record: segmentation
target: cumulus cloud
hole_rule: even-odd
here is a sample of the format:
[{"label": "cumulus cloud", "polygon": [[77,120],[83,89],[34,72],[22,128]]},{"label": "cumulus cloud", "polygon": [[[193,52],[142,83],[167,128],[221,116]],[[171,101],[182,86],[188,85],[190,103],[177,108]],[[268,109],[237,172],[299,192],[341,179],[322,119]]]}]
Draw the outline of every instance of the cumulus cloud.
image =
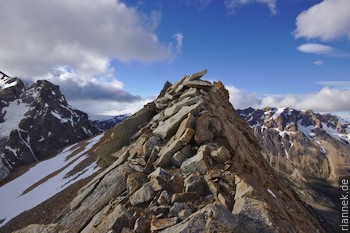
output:
[{"label": "cumulus cloud", "polygon": [[121,102],[131,102],[140,101],[142,97],[133,95],[124,90],[123,89],[123,83],[115,79],[113,73],[113,69],[110,69],[105,72],[101,73],[97,76],[91,76],[87,78],[81,74],[76,73],[74,70],[68,67],[56,67],[53,71],[41,76],[34,78],[37,80],[44,79],[52,82],[59,86],[69,101],[92,100],[103,101],[107,100]]},{"label": "cumulus cloud", "polygon": [[312,63],[319,66],[320,66],[324,65],[324,61],[320,60],[317,60]]},{"label": "cumulus cloud", "polygon": [[0,38],[0,62],[3,68],[9,72],[26,76],[40,75],[54,67],[70,65],[75,71],[84,70],[99,72],[102,67],[97,63],[101,60],[117,59],[123,62],[135,61],[148,62],[170,59],[172,51],[168,44],[160,42],[153,31],[158,25],[160,18],[159,13],[153,12],[149,16],[139,13],[135,8],[129,7],[117,0],[77,0],[73,1],[67,0],[58,1],[50,0],[35,0],[19,1],[5,0],[1,3],[3,8],[0,27],[4,33]]},{"label": "cumulus cloud", "polygon": [[143,98],[137,101],[131,102],[120,102],[108,100],[104,100],[100,101],[96,100],[75,100],[71,101],[71,105],[81,110],[92,113],[94,114],[91,114],[92,118],[99,118],[95,116],[97,115],[108,116],[115,116],[125,114],[133,114],[137,112],[139,110],[143,108],[143,106],[152,101],[156,98],[154,97],[146,97],[148,98]]},{"label": "cumulus cloud", "polygon": [[[140,11],[136,8],[128,6],[119,0],[63,0],[59,1],[51,0],[29,0],[23,1],[3,0],[2,5],[0,28],[3,34],[0,38],[0,63],[4,72],[28,80],[35,81],[39,79],[46,79],[56,84],[60,85],[69,102],[95,99],[99,101],[113,101],[115,106],[120,105],[142,103],[141,97],[133,95],[123,89],[123,83],[117,80],[111,62],[115,60],[125,63],[136,61],[146,63],[168,60],[172,60],[182,47],[183,34],[178,33],[175,38],[176,44],[159,41],[155,31],[158,27],[161,20],[161,12],[153,11],[148,14]],[[87,108],[81,105],[83,110]],[[94,110],[89,103],[90,109]]]},{"label": "cumulus cloud", "polygon": [[316,43],[307,43],[302,45],[301,45],[297,47],[297,51],[298,50],[305,53],[320,54],[324,55],[328,55],[335,54],[336,53],[336,49],[330,46],[328,46]]},{"label": "cumulus cloud", "polygon": [[274,15],[277,13],[276,8],[276,6],[277,0],[225,0],[225,2],[224,3],[226,8],[230,15],[231,14],[235,14],[238,8],[242,6],[255,3],[259,3],[264,4],[269,8],[270,12]]},{"label": "cumulus cloud", "polygon": [[296,19],[296,24],[295,37],[300,38],[302,37],[308,39],[319,39],[323,41],[328,41],[343,38],[350,39],[350,0],[325,0],[317,4],[302,12]]},{"label": "cumulus cloud", "polygon": [[257,94],[238,89],[233,86],[228,86],[227,88],[230,94],[230,100],[234,107],[240,109],[251,107],[255,108],[274,107],[291,107],[297,109],[303,109],[316,111],[323,112],[350,112],[350,89],[342,89],[326,86],[322,88],[319,92],[302,95],[291,94],[281,95],[261,95],[260,99]]}]

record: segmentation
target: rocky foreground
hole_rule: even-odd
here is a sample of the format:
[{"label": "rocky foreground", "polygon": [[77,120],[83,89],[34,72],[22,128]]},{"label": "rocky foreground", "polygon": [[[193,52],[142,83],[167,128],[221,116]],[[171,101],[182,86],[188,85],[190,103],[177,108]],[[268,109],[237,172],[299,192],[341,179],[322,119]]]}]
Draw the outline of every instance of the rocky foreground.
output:
[{"label": "rocky foreground", "polygon": [[211,83],[200,79],[207,71],[184,77],[173,85],[167,84],[158,98],[131,117],[114,127],[96,151],[99,165],[107,167],[104,171],[98,175],[78,192],[74,199],[57,218],[55,222],[49,225],[31,225],[17,232],[175,232],[325,232],[313,212],[302,202],[287,184],[279,179],[275,172],[263,158],[260,147],[248,124],[237,115],[229,101],[228,93],[221,83]]}]

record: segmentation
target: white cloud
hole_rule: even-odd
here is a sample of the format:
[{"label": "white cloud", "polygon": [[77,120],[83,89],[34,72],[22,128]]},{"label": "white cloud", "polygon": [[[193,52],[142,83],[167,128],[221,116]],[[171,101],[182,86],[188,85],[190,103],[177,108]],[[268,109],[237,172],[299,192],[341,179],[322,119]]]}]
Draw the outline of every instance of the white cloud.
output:
[{"label": "white cloud", "polygon": [[[140,11],[136,8],[130,7],[118,0],[63,0],[59,1],[51,0],[28,0],[22,1],[4,0],[0,3],[2,7],[0,25],[1,34],[0,39],[0,62],[2,70],[10,75],[33,81],[40,79],[46,79],[60,86],[70,103],[81,101],[82,99],[104,101],[108,98],[114,103],[113,107],[136,103],[142,101],[141,97],[132,95],[123,89],[123,83],[115,79],[115,71],[110,63],[114,60],[126,63],[134,61],[145,63],[172,60],[181,48],[183,35],[179,33],[175,36],[176,43],[174,48],[171,43],[159,41],[155,31],[158,27],[161,20],[161,12],[153,11],[148,14]],[[82,109],[94,109],[91,103],[85,106],[81,105]]]},{"label": "white cloud", "polygon": [[35,79],[38,80],[42,79],[50,81],[57,85],[59,85],[62,91],[70,102],[78,100],[94,100],[98,101],[107,100],[115,101],[123,103],[124,102],[131,102],[140,101],[142,97],[133,95],[124,90],[123,89],[123,83],[115,79],[113,73],[113,69],[108,69],[104,72],[97,75],[93,75],[77,73],[72,69],[68,67],[56,67],[53,71],[41,76],[36,77]]},{"label": "white cloud", "polygon": [[336,50],[332,47],[316,43],[307,43],[302,45],[301,45],[297,47],[297,51],[298,50],[305,53],[319,54],[326,55],[335,54],[336,52]]},{"label": "white cloud", "polygon": [[146,62],[152,62],[172,58],[172,48],[167,44],[160,42],[153,31],[157,26],[161,17],[158,12],[153,12],[148,16],[139,12],[135,8],[129,7],[117,0],[77,0],[73,1],[67,0],[58,1],[50,0],[33,0],[19,1],[5,0],[1,2],[3,9],[0,22],[0,28],[4,33],[0,38],[0,63],[5,71],[22,76],[27,76],[41,75],[56,66],[69,66],[78,72],[87,70],[99,73],[102,67],[95,61],[116,59],[123,62],[135,61]]},{"label": "white cloud", "polygon": [[350,39],[350,0],[325,0],[317,4],[302,12],[296,19],[296,24],[295,37],[299,38],[303,37],[307,39],[319,39],[323,41],[328,41],[337,39],[344,38]]},{"label": "white cloud", "polygon": [[277,0],[225,0],[225,2],[224,3],[226,8],[230,15],[231,14],[235,14],[238,8],[245,5],[256,3],[261,3],[267,5],[267,6],[273,15],[277,14],[276,7]]},{"label": "white cloud", "polygon": [[313,64],[320,66],[324,65],[324,61],[320,60],[316,60],[318,61],[314,61]]},{"label": "white cloud", "polygon": [[177,43],[176,48],[178,51],[182,49],[183,41],[184,36],[183,35],[182,33],[176,33],[175,35],[174,33],[174,38],[175,38]]},{"label": "white cloud", "polygon": [[323,112],[350,112],[350,89],[341,89],[330,87],[323,87],[319,92],[302,95],[291,94],[281,95],[265,95],[261,98],[258,98],[258,95],[254,93],[250,93],[243,90],[238,89],[233,86],[226,86],[230,94],[230,100],[234,107],[240,109],[251,107],[255,108],[274,107],[291,107],[297,109],[304,109]]},{"label": "white cloud", "polygon": [[258,98],[256,94],[247,92],[247,91],[240,89],[239,89],[232,85],[225,85],[225,87],[229,92],[230,97],[230,101],[235,108],[239,109],[243,109],[248,107],[259,108],[261,100]]},{"label": "white cloud", "polygon": [[137,101],[131,102],[122,102],[110,100],[77,100],[71,101],[71,105],[81,110],[91,114],[96,119],[96,115],[111,116],[115,116],[125,114],[133,114],[144,107],[146,104],[154,100],[156,98],[154,97],[147,97],[149,98],[144,98]]}]

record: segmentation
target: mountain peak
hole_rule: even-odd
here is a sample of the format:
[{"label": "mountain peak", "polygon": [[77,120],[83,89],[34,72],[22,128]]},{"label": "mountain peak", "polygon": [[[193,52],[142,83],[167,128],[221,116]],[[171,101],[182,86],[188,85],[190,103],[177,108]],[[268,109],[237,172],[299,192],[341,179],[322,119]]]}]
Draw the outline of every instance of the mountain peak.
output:
[{"label": "mountain peak", "polygon": [[[111,230],[118,232],[126,231],[145,232],[308,232],[323,231],[317,220],[306,206],[296,197],[291,189],[277,177],[274,171],[265,161],[260,152],[260,148],[249,126],[235,112],[229,101],[228,93],[220,81],[214,84],[200,79],[208,71],[203,71],[192,75],[185,76],[179,81],[170,86],[153,102],[147,105],[141,110],[106,132],[95,152],[98,156],[99,164],[105,166],[105,170],[95,177],[77,193],[77,195],[55,221],[56,225],[39,226],[46,229],[76,232],[107,232]],[[33,225],[26,228],[27,232],[38,226]]]},{"label": "mountain peak", "polygon": [[[12,78],[0,71],[1,80],[0,97],[0,156],[2,171],[13,170],[23,165],[30,164],[51,156],[57,149],[94,135],[99,132],[96,128],[91,125],[86,114],[69,106],[65,98],[60,91],[59,87],[45,80],[40,80],[30,85],[25,85],[19,78]],[[1,179],[9,172],[1,172]]]}]

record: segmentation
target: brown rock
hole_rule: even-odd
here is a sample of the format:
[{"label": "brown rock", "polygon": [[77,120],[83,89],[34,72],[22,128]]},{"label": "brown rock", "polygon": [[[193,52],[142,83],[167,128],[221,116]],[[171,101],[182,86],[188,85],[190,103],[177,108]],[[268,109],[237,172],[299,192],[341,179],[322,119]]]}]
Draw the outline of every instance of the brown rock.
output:
[{"label": "brown rock", "polygon": [[195,126],[195,120],[196,120],[192,113],[189,113],[187,117],[182,121],[175,135],[175,138],[180,138],[181,136],[187,128],[194,128]]},{"label": "brown rock", "polygon": [[219,193],[218,195],[218,199],[221,203],[222,204],[228,208],[230,210],[232,210],[233,204],[232,200],[230,199],[226,193]]},{"label": "brown rock", "polygon": [[130,204],[133,206],[147,202],[151,200],[155,197],[156,193],[156,192],[153,187],[151,182],[149,182],[145,184],[132,195],[129,200],[130,200]]},{"label": "brown rock", "polygon": [[168,205],[170,202],[170,198],[168,192],[165,190],[163,190],[160,195],[157,201],[158,204],[161,205]]},{"label": "brown rock", "polygon": [[145,214],[137,219],[134,226],[134,231],[137,233],[142,233],[149,232],[151,221],[151,214]]},{"label": "brown rock", "polygon": [[213,136],[209,128],[210,121],[210,117],[206,115],[202,115],[197,119],[196,124],[195,140],[198,145],[202,145],[203,143],[208,142],[213,140]]},{"label": "brown rock", "polygon": [[127,189],[129,194],[131,194],[135,192],[137,190],[142,187],[142,185],[148,181],[148,180],[145,174],[138,172],[132,172],[134,173],[130,173],[127,178]]},{"label": "brown rock", "polygon": [[172,217],[178,217],[178,216],[182,209],[183,210],[187,210],[188,212],[192,212],[190,208],[186,203],[176,202],[175,202],[171,208],[169,212],[169,216]]},{"label": "brown rock", "polygon": [[174,193],[172,196],[171,201],[172,203],[179,202],[189,202],[193,203],[200,200],[200,195],[196,192],[188,192],[186,193]]},{"label": "brown rock", "polygon": [[153,218],[151,222],[151,231],[153,232],[161,230],[172,226],[176,224],[177,222],[177,218],[175,217],[173,218],[169,218],[159,219]]},{"label": "brown rock", "polygon": [[203,196],[205,193],[205,182],[202,176],[201,176],[197,174],[192,174],[186,178],[185,181],[185,192],[196,192],[200,195]]},{"label": "brown rock", "polygon": [[111,213],[106,217],[104,219],[97,227],[97,231],[100,232],[108,232],[109,230],[113,230],[118,233],[119,232],[121,232],[124,227],[129,227],[130,223],[130,217],[128,212],[126,208],[122,205],[117,205]]},{"label": "brown rock", "polygon": [[192,138],[195,132],[194,129],[190,128],[187,128],[179,139],[179,140],[182,144],[184,146],[188,144]]},{"label": "brown rock", "polygon": [[211,153],[210,154],[212,159],[220,163],[223,163],[231,159],[231,155],[227,148],[223,146],[222,146],[215,150],[211,151]]},{"label": "brown rock", "polygon": [[176,193],[183,192],[184,186],[184,181],[181,175],[179,174],[175,174],[177,175],[173,175],[168,181],[167,186],[166,184],[165,188],[170,194],[172,193]]},{"label": "brown rock", "polygon": [[180,151],[177,152],[172,156],[170,160],[171,164],[178,168],[182,166],[181,165],[186,158],[186,156]]}]

